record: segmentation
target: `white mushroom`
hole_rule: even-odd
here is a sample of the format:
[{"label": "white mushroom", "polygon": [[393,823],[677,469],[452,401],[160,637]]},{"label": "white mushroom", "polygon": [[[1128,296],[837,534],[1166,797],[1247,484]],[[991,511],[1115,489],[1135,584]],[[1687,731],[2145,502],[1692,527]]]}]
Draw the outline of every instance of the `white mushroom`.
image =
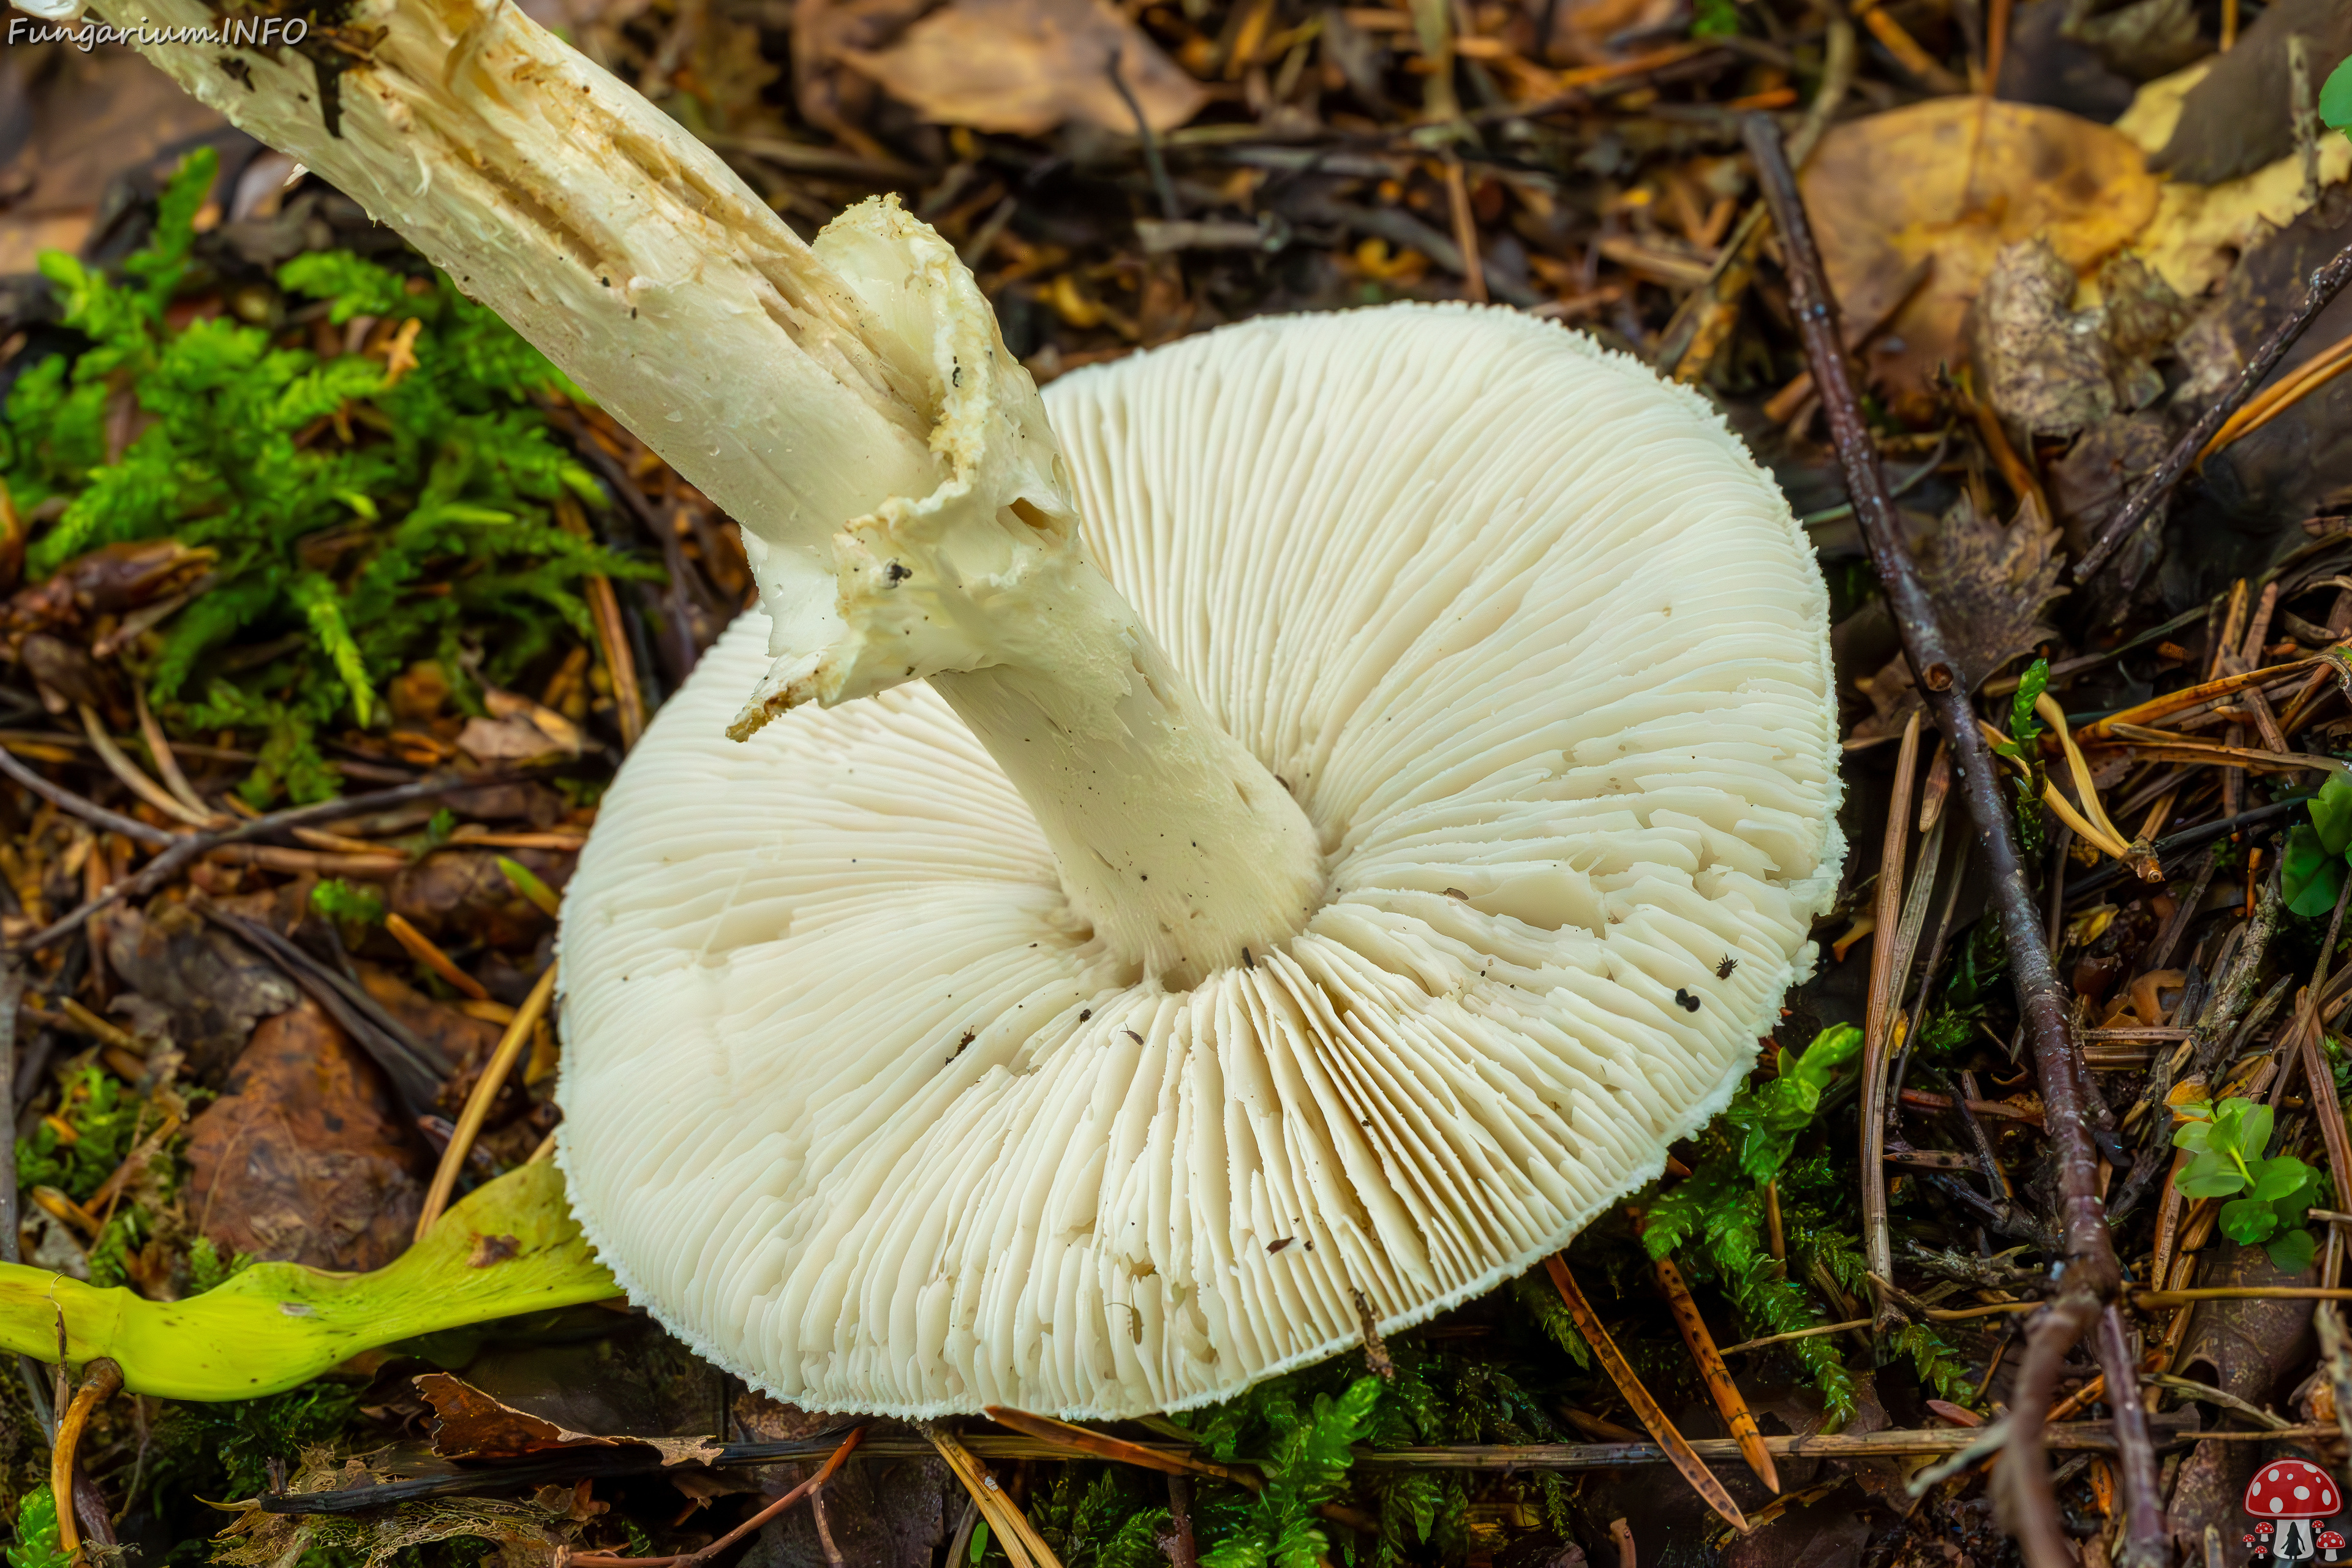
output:
[{"label": "white mushroom", "polygon": [[1197,1405],[1353,1340],[1358,1290],[1386,1330],[1424,1319],[1557,1247],[1727,1099],[1795,973],[1842,858],[1824,591],[1782,499],[1701,401],[1555,327],[1489,310],[1408,309],[1239,326],[1056,385],[1055,427],[951,250],[891,205],[869,203],[807,245],[688,132],[501,0],[354,0],[346,29],[374,41],[331,81],[297,50],[158,42],[215,21],[205,0],[91,0],[161,68],[394,226],[744,525],[764,599],[659,717],[609,796],[564,920],[566,1174],[602,1258],[667,1325],[760,1387],[816,1407],[917,1413],[1011,1405],[1082,1415]]},{"label": "white mushroom", "polygon": [[[880,510],[842,536],[839,605],[856,669],[933,675],[859,703],[795,713],[735,745],[722,732],[766,657],[762,617],[747,615],[659,716],[610,793],[567,898],[563,1161],[581,1222],[634,1299],[719,1365],[805,1406],[928,1415],[998,1403],[1081,1417],[1197,1405],[1354,1342],[1360,1289],[1386,1331],[1423,1320],[1522,1270],[1661,1168],[1667,1143],[1704,1124],[1750,1067],[1839,868],[1837,752],[1822,584],[1782,497],[1701,400],[1557,327],[1499,310],[1403,306],[1238,325],[1059,382],[1046,395],[1068,482],[1018,368],[980,348],[929,357],[982,380],[991,440],[1012,442],[1011,477]],[[1006,538],[994,509],[1021,493],[1024,535]],[[941,674],[942,622],[968,674]],[[892,636],[926,652],[885,670]],[[947,387],[943,430],[973,415]]]}]

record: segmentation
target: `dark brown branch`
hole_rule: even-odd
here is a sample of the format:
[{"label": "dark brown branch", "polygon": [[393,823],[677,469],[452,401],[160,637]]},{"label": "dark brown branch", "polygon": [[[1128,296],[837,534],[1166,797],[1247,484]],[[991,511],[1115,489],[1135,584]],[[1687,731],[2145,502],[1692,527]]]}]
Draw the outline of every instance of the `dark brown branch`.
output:
[{"label": "dark brown branch", "polygon": [[2072,1290],[2031,1321],[2025,1331],[2026,1349],[2013,1387],[2007,1419],[2010,1430],[2002,1459],[1995,1473],[1996,1500],[2002,1524],[2016,1537],[2026,1563],[2033,1568],[2058,1568],[2074,1562],[2053,1494],[2048,1459],[2047,1422],[2056,1384],[2069,1352],[2091,1328],[2101,1311],[2098,1302],[2087,1293]]},{"label": "dark brown branch", "polygon": [[2303,303],[2277,324],[2257,347],[2236,382],[2207,408],[2103,527],[2072,574],[2077,583],[2087,581],[2153,513],[2221,426],[2262,385],[2302,333],[2352,278],[2352,247],[2348,247],[2311,275]]},{"label": "dark brown branch", "polygon": [[[1783,247],[1793,307],[1854,509],[1916,682],[1950,747],[1961,795],[1974,826],[2029,1037],[2057,1165],[2063,1256],[2055,1273],[2063,1292],[2028,1352],[2061,1359],[2120,1289],[2123,1277],[2104,1217],[2083,1068],[2067,1022],[2067,1000],[2054,972],[2001,781],[1976,718],[1968,672],[1945,637],[1937,610],[1905,545],[1859,402],[1813,234],[1775,126],[1760,113],[1744,121],[1744,134]],[[2020,1399],[2013,1407],[2013,1495],[2021,1505],[2014,1522],[2032,1568],[2070,1568],[2074,1558],[2064,1548],[2042,1447],[2048,1402]],[[2145,1421],[2118,1427],[2119,1447],[2139,1450],[2121,1467],[2127,1487],[2155,1470]],[[2123,1554],[2132,1568],[2156,1568],[2166,1547],[2161,1533],[2126,1539]],[[2137,1370],[2128,1363],[2107,1369],[2114,1387],[2131,1384]],[[2126,1500],[2130,1518],[2143,1519],[2152,1503],[2136,1496]]]}]

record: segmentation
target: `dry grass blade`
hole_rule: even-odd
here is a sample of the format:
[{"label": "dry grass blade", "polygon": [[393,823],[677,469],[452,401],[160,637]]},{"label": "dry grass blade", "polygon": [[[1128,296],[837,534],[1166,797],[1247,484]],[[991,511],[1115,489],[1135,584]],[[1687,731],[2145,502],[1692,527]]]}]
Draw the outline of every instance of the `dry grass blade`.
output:
[{"label": "dry grass blade", "polygon": [[134,709],[145,746],[163,784],[189,807],[205,816],[210,825],[228,820],[209,809],[200,795],[194,790],[180,767],[176,754],[154,716],[138,682],[131,687]]},{"label": "dry grass blade", "polygon": [[1059,1420],[992,1405],[982,1411],[991,1421],[1034,1438],[1108,1459],[1176,1475],[1196,1475],[1236,1484],[1256,1492],[1264,1484],[1257,1475],[1169,1449],[1147,1447]]},{"label": "dry grass blade", "polygon": [[2070,730],[2063,708],[2044,691],[2036,700],[2036,713],[2050,726],[2057,737],[2075,785],[2083,813],[2091,818],[2107,840],[2121,844],[2127,840],[2110,819],[2097,794],[2092,773]]},{"label": "dry grass blade", "polygon": [[101,719],[88,703],[77,705],[90,744],[108,770],[140,799],[165,815],[199,828],[215,826],[218,819],[211,814],[195,811],[180,801],[140,770],[107,733]]},{"label": "dry grass blade", "polygon": [[[2129,860],[2130,847],[2097,826],[2068,801],[2052,780],[2044,776],[2042,797],[2053,815],[2079,837],[2113,859]],[[2009,745],[2009,738],[1990,723],[1980,719],[1978,724],[1990,745]],[[2025,772],[2023,764],[2011,760],[2022,777]]]},{"label": "dry grass blade", "polygon": [[[1889,1045],[1902,979],[1895,973],[1904,898],[1904,879],[1923,714],[1915,710],[1902,733],[1883,844],[1875,905],[1875,927],[1869,983],[1860,1091],[1863,1109],[1861,1173],[1864,1250],[1871,1271],[1890,1278],[1893,1272],[1885,1178],[1885,1096],[1890,1058]],[[1882,1320],[1894,1310],[1882,1294],[1878,1305]]]},{"label": "dry grass blade", "polygon": [[1747,1520],[1720,1480],[1696,1454],[1640,1381],[1579,1289],[1560,1255],[1555,1254],[1546,1258],[1546,1268],[1582,1336],[1642,1423],[1678,1470],[1713,1510],[1744,1535],[1749,1528]]},{"label": "dry grass blade", "polygon": [[1781,1490],[1777,1470],[1755,1417],[1739,1391],[1687,1288],[1671,1259],[1659,1258],[1653,1265],[1683,1340],[1699,1367],[1709,1394],[1748,1466],[1768,1489],[1776,1493]]},{"label": "dry grass blade", "polygon": [[490,1001],[489,993],[478,981],[457,966],[438,945],[398,913],[386,914],[384,921],[385,929],[410,954],[462,994],[476,1001]]},{"label": "dry grass blade", "polygon": [[556,981],[557,966],[551,963],[541,976],[488,1059],[467,1099],[447,1148],[444,1151],[419,1215],[415,1237],[421,1241],[447,1206],[469,1150],[516,1059],[531,1038],[536,1024],[547,1009]]},{"label": "dry grass blade", "polygon": [[2258,429],[2313,392],[2352,366],[2352,336],[2347,336],[2322,350],[2292,373],[2257,395],[2230,416],[2200,452],[2197,459],[2200,464],[2242,437]]},{"label": "dry grass blade", "polygon": [[935,1425],[925,1425],[924,1433],[966,1489],[1014,1568],[1062,1568],[1058,1559],[986,1468],[949,1430]]},{"label": "dry grass blade", "polygon": [[614,585],[608,578],[598,574],[588,579],[584,590],[600,653],[612,680],[614,700],[625,750],[633,749],[646,727],[646,710],[625,626]]},{"label": "dry grass blade", "polygon": [[2306,659],[2260,668],[2216,679],[2159,696],[2109,715],[2086,722],[2073,732],[2077,742],[2090,745],[2116,732],[2117,725],[2146,725],[2154,721],[2200,709],[2247,688],[2278,683],[2310,670],[2317,661]]}]

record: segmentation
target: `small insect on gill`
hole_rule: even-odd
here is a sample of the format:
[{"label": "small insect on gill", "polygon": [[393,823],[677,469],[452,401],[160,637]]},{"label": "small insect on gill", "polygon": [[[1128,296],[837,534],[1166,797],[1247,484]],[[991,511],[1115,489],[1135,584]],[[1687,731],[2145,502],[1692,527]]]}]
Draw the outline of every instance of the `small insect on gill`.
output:
[{"label": "small insect on gill", "polygon": [[1701,1002],[1699,998],[1691,994],[1684,988],[1678,988],[1675,994],[1675,1002],[1686,1011],[1695,1013],[1700,1009]]},{"label": "small insect on gill", "polygon": [[1726,955],[1714,972],[1718,979],[1728,979],[1732,974],[1738,966],[1738,961],[1736,957]]}]

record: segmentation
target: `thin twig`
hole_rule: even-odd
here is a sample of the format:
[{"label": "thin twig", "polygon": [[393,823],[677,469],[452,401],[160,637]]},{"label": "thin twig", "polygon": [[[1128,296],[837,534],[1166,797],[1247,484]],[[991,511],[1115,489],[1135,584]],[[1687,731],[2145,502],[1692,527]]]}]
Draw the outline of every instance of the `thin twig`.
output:
[{"label": "thin twig", "polygon": [[2086,582],[2148,520],[2189,467],[2230,416],[2253,395],[2304,331],[2352,278],[2352,247],[2347,247],[2310,276],[2303,302],[2280,321],[2256,348],[2235,383],[2205,409],[2114,515],[2106,521],[2073,572],[2074,582]]},{"label": "thin twig", "polygon": [[[331,1491],[264,1495],[261,1511],[289,1516],[371,1514],[397,1502],[511,1489],[550,1481],[658,1473],[668,1468],[659,1455],[648,1451],[575,1449],[561,1454]],[[1367,1470],[1435,1469],[1496,1472],[1601,1470],[1669,1462],[1667,1455],[1653,1441],[1635,1440],[1571,1444],[1436,1446],[1355,1451],[1355,1465]],[[1973,1442],[1980,1434],[1949,1427],[1765,1436],[1765,1447],[1775,1458],[1849,1458],[1953,1453]],[[729,1444],[709,1461],[712,1469],[734,1469],[821,1458],[829,1449],[830,1438]],[[1066,1458],[1067,1448],[1024,1437],[973,1435],[959,1440],[971,1457],[989,1459]],[[2202,1441],[2333,1435],[2335,1426],[2298,1428],[2287,1434],[2191,1431],[2188,1415],[2171,1414],[2150,1418],[2168,1442],[2185,1436]],[[2086,1422],[2051,1426],[2044,1446],[2054,1451],[2113,1451],[2111,1423]],[[879,1463],[937,1456],[934,1446],[918,1439],[884,1437],[863,1444],[856,1459]],[[1729,1438],[1691,1439],[1691,1451],[1710,1461],[1738,1462],[1738,1445]]]},{"label": "thin twig", "polygon": [[1121,69],[1122,48],[1115,45],[1108,54],[1106,68],[1110,83],[1133,119],[1143,159],[1166,222],[1176,222],[1181,219],[1181,207],[1157,139],[1139,103],[1124,79]]},{"label": "thin twig", "polygon": [[509,1024],[469,1094],[448,1145],[445,1149],[419,1213],[414,1237],[421,1243],[446,1209],[467,1155],[510,1069],[547,1009],[556,982],[557,965],[551,962]]},{"label": "thin twig", "polygon": [[692,1552],[655,1558],[628,1558],[602,1553],[576,1553],[564,1560],[572,1568],[693,1568],[729,1549],[823,1486],[858,1446],[866,1430],[862,1426],[852,1429],[814,1474],[724,1535]]},{"label": "thin twig", "polygon": [[[1861,1205],[1867,1268],[1881,1279],[1893,1277],[1892,1247],[1889,1236],[1884,1155],[1889,1037],[1904,979],[1895,973],[1904,897],[1904,879],[1920,737],[1920,714],[1915,710],[1903,730],[1885,828],[1875,903],[1876,927],[1868,988],[1864,1055],[1861,1072],[1862,1117]],[[1882,1329],[1901,1327],[1901,1312],[1883,1292],[1877,1300]]]},{"label": "thin twig", "polygon": [[[2040,1397],[2021,1396],[2012,1405],[2012,1443],[2022,1451],[2000,1469],[2017,1483],[2019,1531],[2032,1568],[2072,1568],[2042,1447],[2042,1426],[2056,1367],[2124,1281],[2105,1219],[2081,1061],[2068,1027],[2066,997],[2045,944],[2008,803],[1972,706],[1969,673],[1945,639],[1938,614],[1905,545],[1843,349],[1822,264],[1777,130],[1767,117],[1749,114],[1743,131],[1782,242],[1793,305],[1856,513],[1916,679],[1951,747],[1963,797],[1975,826],[2033,1058],[2056,1163],[2064,1250],[2057,1273],[2064,1292],[2039,1334],[2029,1337],[2028,1361],[2042,1358]],[[2122,1447],[2138,1449],[2121,1466],[2127,1491],[2155,1471],[2145,1422],[2118,1428]],[[2133,1568],[2161,1562],[2162,1539],[2130,1535],[2123,1550]],[[2127,1363],[2105,1369],[2118,1384],[2137,1374]],[[2126,1511],[2136,1521],[2147,1515],[2145,1500],[2131,1498]]]},{"label": "thin twig", "polygon": [[35,795],[75,816],[142,843],[156,846],[172,846],[180,836],[111,811],[42,778],[0,747],[0,772]]},{"label": "thin twig", "polygon": [[[82,1500],[77,1485],[76,1460],[80,1437],[95,1407],[123,1385],[121,1369],[113,1360],[100,1356],[85,1368],[83,1380],[59,1421],[51,1456],[50,1479],[58,1534],[58,1551],[70,1561],[79,1558],[80,1534],[77,1516]],[[105,1514],[101,1504],[100,1512],[101,1522]]]},{"label": "thin twig", "polygon": [[[160,889],[196,859],[215,849],[289,830],[454,794],[519,781],[524,773],[501,773],[483,777],[428,779],[373,793],[295,807],[214,831],[163,836],[167,846],[133,877],[115,884],[50,925],[13,945],[19,953],[35,952],[75,931],[100,910],[121,900],[142,898]],[[7,772],[15,761],[0,752],[0,772]],[[142,834],[155,832],[140,823]]]}]

